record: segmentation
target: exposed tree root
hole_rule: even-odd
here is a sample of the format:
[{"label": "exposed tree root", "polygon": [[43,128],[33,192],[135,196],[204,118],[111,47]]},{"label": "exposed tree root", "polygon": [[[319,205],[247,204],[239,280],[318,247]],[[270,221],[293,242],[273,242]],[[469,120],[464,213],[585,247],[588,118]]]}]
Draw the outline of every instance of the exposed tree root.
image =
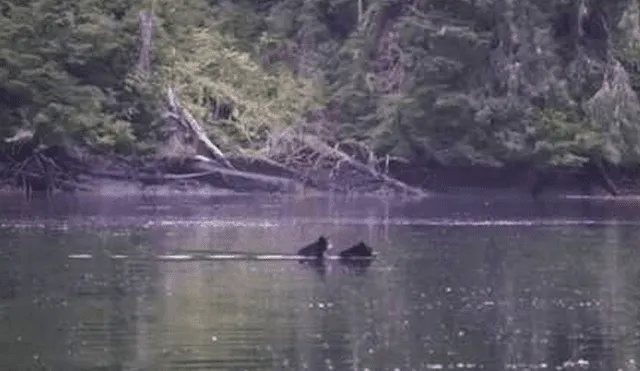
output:
[{"label": "exposed tree root", "polygon": [[5,183],[13,184],[23,189],[27,198],[33,197],[34,192],[49,195],[57,190],[70,191],[78,189],[87,189],[77,180],[78,168],[78,163],[73,161],[62,148],[38,146],[33,137],[26,137],[16,141],[6,140],[1,152],[1,156],[6,165],[0,174],[0,178]]}]

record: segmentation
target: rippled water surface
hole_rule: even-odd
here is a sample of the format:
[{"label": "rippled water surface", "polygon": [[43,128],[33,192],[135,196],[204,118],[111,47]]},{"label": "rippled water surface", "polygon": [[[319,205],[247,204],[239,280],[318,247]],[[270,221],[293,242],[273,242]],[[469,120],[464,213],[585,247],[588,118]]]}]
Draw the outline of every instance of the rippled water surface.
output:
[{"label": "rippled water surface", "polygon": [[[325,197],[289,198],[246,196],[168,198],[71,198],[25,202],[15,198],[0,197],[0,370],[575,370],[636,370],[640,357],[640,199],[548,199],[540,203],[503,196],[436,197],[420,202],[369,198],[351,199]],[[321,265],[303,264],[289,257],[300,247],[316,239],[321,233],[329,237],[338,251],[363,239],[380,253],[375,261],[353,267],[332,259]]]}]

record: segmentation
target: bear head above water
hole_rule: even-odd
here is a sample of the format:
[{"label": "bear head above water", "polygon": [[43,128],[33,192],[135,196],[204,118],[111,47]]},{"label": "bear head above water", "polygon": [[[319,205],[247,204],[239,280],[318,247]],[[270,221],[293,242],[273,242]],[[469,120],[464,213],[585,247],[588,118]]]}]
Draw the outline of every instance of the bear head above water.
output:
[{"label": "bear head above water", "polygon": [[331,249],[332,245],[325,236],[320,236],[317,241],[302,248],[298,251],[298,255],[302,256],[313,257],[320,259],[324,257],[324,253],[329,249]]}]

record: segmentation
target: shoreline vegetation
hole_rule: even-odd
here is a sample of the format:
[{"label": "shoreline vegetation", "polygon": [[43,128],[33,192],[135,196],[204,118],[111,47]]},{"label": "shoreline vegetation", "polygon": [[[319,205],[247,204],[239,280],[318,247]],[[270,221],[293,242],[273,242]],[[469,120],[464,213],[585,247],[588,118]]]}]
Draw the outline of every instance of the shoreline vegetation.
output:
[{"label": "shoreline vegetation", "polygon": [[614,8],[597,1],[576,6],[557,0],[545,6],[526,0],[516,5],[499,0],[483,2],[392,2],[381,0],[347,2],[327,0],[213,1],[196,0],[183,4],[161,0],[149,2],[83,3],[36,0],[29,2],[7,1],[0,14],[0,187],[25,193],[84,192],[172,190],[178,194],[205,191],[299,193],[309,191],[423,197],[461,187],[517,190],[537,197],[550,189],[611,194],[638,193],[640,180],[640,71],[634,66],[640,51],[640,19],[635,1],[623,0]]},{"label": "shoreline vegetation", "polygon": [[536,197],[543,193],[581,193],[585,195],[604,194],[615,196],[622,194],[640,194],[640,175],[637,169],[611,166],[601,167],[584,165],[578,166],[561,166],[538,168],[531,164],[516,164],[498,167],[471,165],[451,166],[435,164],[417,164],[388,160],[380,171],[380,165],[370,167],[345,152],[335,152],[336,161],[345,161],[347,164],[335,163],[336,169],[328,166],[311,169],[291,169],[271,160],[239,156],[224,156],[222,162],[203,155],[196,155],[191,158],[168,159],[155,157],[137,158],[109,153],[71,151],[58,147],[37,148],[29,139],[20,142],[22,158],[13,156],[10,163],[0,163],[3,176],[0,192],[23,192],[29,198],[35,193],[48,195],[57,192],[75,192],[104,195],[157,193],[178,195],[258,193],[307,194],[334,192],[345,194],[372,196],[402,196],[410,198],[423,198],[432,194],[483,190],[490,191],[504,191]]}]

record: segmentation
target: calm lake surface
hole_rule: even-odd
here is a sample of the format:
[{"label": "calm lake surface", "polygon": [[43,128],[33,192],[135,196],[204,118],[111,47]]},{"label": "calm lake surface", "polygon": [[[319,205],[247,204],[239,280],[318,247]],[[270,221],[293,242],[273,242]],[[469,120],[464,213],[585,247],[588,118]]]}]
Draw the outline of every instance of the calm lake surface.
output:
[{"label": "calm lake surface", "polygon": [[[636,370],[640,359],[640,199],[621,200],[549,198],[541,202],[505,196],[440,196],[418,202],[364,198],[231,196],[172,198],[143,198],[87,197],[24,201],[18,198],[0,197],[0,370],[478,370]],[[362,240],[373,246],[380,254],[369,266],[351,267],[329,260],[322,266],[309,266],[293,260],[227,260],[173,261],[159,258],[204,253],[291,254],[323,234],[329,237],[338,251]]]}]

